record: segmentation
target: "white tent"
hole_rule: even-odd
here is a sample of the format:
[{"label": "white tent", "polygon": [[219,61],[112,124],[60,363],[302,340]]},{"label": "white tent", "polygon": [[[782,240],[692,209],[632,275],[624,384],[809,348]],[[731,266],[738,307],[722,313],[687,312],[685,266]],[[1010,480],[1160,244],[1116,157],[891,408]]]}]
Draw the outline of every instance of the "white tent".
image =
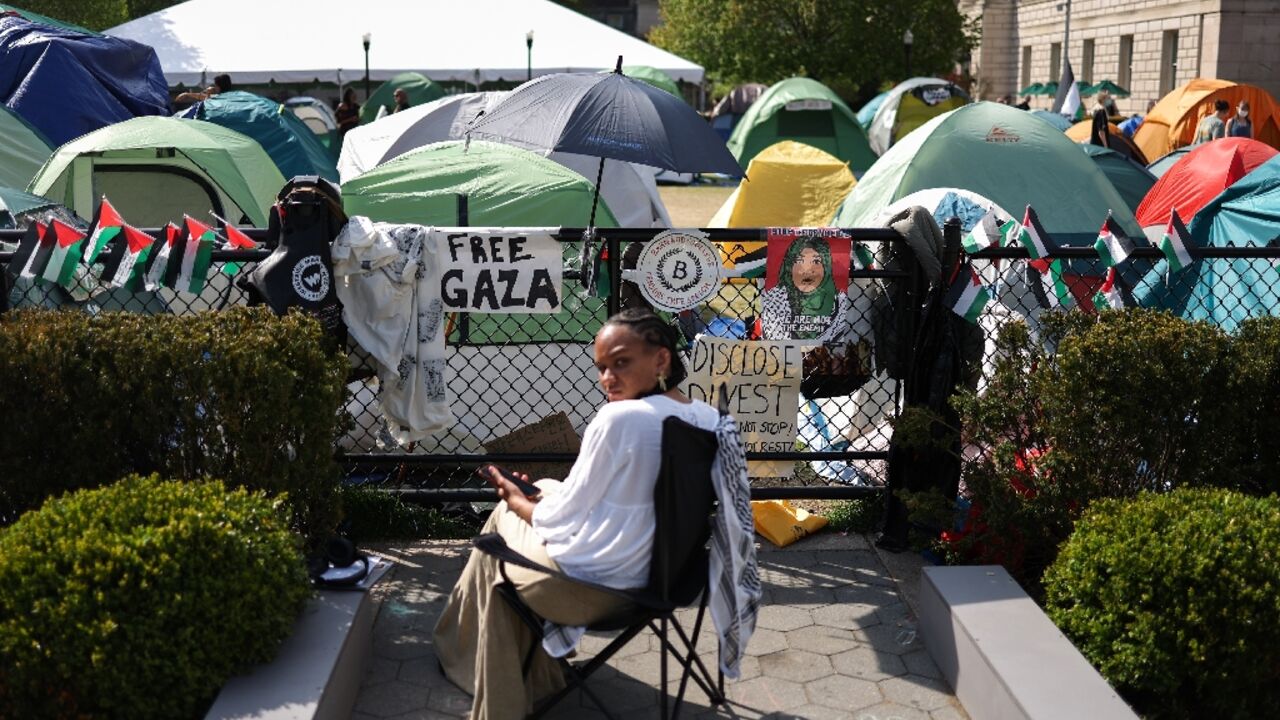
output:
[{"label": "white tent", "polygon": [[[311,0],[305,3],[253,0],[191,0],[106,30],[106,34],[142,42],[154,48],[169,84],[204,85],[217,73],[229,73],[235,83],[296,82],[333,82],[341,84],[363,80],[366,58],[361,36],[370,33],[369,77],[378,83],[404,71],[417,71],[436,81],[484,82],[525,80],[531,64],[533,76],[557,72],[612,69],[620,54],[626,64],[654,66],[678,81],[699,83],[704,68],[548,0],[369,0],[353,4],[345,0]],[[534,32],[531,52],[526,43],[526,33]]]},{"label": "white tent", "polygon": [[[338,165],[341,180],[345,182],[375,167],[423,146],[438,142],[465,139],[466,126],[483,111],[490,109],[506,96],[507,92],[482,92],[447,96],[423,105],[413,107],[351,130],[344,139]],[[622,227],[671,227],[671,221],[653,178],[657,169],[614,160],[606,162],[600,186],[601,196]],[[546,157],[582,175],[594,185],[599,169],[599,157],[553,152]]]}]

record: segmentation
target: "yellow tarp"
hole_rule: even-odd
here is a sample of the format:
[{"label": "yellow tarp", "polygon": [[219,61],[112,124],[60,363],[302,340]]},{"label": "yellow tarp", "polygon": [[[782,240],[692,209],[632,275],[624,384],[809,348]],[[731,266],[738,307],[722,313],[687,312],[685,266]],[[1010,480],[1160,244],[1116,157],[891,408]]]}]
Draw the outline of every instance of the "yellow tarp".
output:
[{"label": "yellow tarp", "polygon": [[1135,133],[1134,141],[1147,157],[1154,160],[1176,149],[1193,143],[1199,121],[1213,112],[1214,102],[1219,99],[1227,101],[1231,108],[1229,118],[1235,114],[1235,108],[1242,99],[1250,104],[1250,118],[1253,123],[1253,138],[1280,150],[1280,107],[1268,92],[1255,86],[1238,84],[1230,81],[1198,78],[1170,92],[1158,102]]},{"label": "yellow tarp", "polygon": [[709,223],[707,227],[818,227],[828,225],[844,199],[857,183],[854,176],[845,163],[821,150],[795,141],[782,141],[767,148],[752,159],[747,169],[747,176],[725,202]]}]

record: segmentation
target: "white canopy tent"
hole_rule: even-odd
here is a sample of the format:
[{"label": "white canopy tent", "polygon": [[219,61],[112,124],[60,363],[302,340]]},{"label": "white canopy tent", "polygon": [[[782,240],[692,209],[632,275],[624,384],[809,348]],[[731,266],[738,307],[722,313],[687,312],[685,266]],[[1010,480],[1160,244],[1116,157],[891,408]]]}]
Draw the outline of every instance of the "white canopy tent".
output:
[{"label": "white canopy tent", "polygon": [[[141,42],[154,48],[170,85],[206,85],[216,73],[229,73],[235,83],[296,82],[331,82],[343,84],[363,79],[365,68],[364,33],[372,36],[368,56],[370,80],[380,83],[404,71],[417,71],[436,81],[484,82],[525,80],[531,63],[532,75],[613,68],[619,54],[627,64],[653,66],[679,81],[700,83],[704,68],[548,0],[366,0],[353,4],[345,0],[311,0],[305,3],[253,0],[191,0],[106,30],[106,34]],[[534,32],[531,51],[526,45],[526,33]]]}]

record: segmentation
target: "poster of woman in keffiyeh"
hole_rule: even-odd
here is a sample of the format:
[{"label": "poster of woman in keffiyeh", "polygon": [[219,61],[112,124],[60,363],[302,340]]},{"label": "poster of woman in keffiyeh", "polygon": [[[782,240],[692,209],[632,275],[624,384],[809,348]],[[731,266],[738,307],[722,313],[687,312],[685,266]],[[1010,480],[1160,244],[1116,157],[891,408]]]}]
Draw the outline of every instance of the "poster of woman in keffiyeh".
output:
[{"label": "poster of woman in keffiyeh", "polygon": [[769,228],[768,233],[768,250],[765,286],[762,296],[761,319],[761,336],[767,340],[801,339],[831,342],[842,340],[848,331],[847,315],[850,305],[847,290],[849,278],[851,239],[845,234],[835,229],[793,228]]}]

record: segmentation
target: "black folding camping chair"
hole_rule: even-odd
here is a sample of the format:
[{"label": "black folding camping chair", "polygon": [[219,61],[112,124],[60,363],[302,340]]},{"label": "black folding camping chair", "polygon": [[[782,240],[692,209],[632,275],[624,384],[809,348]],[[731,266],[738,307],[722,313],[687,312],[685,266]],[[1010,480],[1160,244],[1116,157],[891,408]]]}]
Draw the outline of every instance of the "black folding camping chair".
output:
[{"label": "black folding camping chair", "polygon": [[[621,632],[593,658],[580,665],[559,659],[568,683],[562,691],[540,702],[530,718],[539,718],[574,689],[579,688],[610,718],[615,717],[607,705],[586,684],[586,680],[628,642],[646,628],[651,628],[662,644],[660,717],[664,719],[677,715],[690,678],[706,693],[713,705],[724,703],[723,674],[718,670],[715,680],[695,650],[708,602],[708,542],[716,496],[710,474],[717,447],[716,435],[672,416],[663,423],[661,464],[654,493],[656,526],[648,585],[641,590],[625,591],[581,581],[530,560],[509,547],[501,536],[492,533],[474,538],[473,546],[503,562],[500,567],[504,582],[497,589],[532,631],[535,639],[525,656],[523,669],[526,674],[543,635],[543,621],[522,600],[506,573],[506,563],[545,573],[626,599],[631,604],[621,613],[588,627],[589,632]],[[668,653],[680,664],[682,671],[674,706],[668,715]],[[686,633],[674,614],[677,609],[690,606],[702,597],[691,633]],[[669,637],[668,628],[675,630],[675,638]]]}]

